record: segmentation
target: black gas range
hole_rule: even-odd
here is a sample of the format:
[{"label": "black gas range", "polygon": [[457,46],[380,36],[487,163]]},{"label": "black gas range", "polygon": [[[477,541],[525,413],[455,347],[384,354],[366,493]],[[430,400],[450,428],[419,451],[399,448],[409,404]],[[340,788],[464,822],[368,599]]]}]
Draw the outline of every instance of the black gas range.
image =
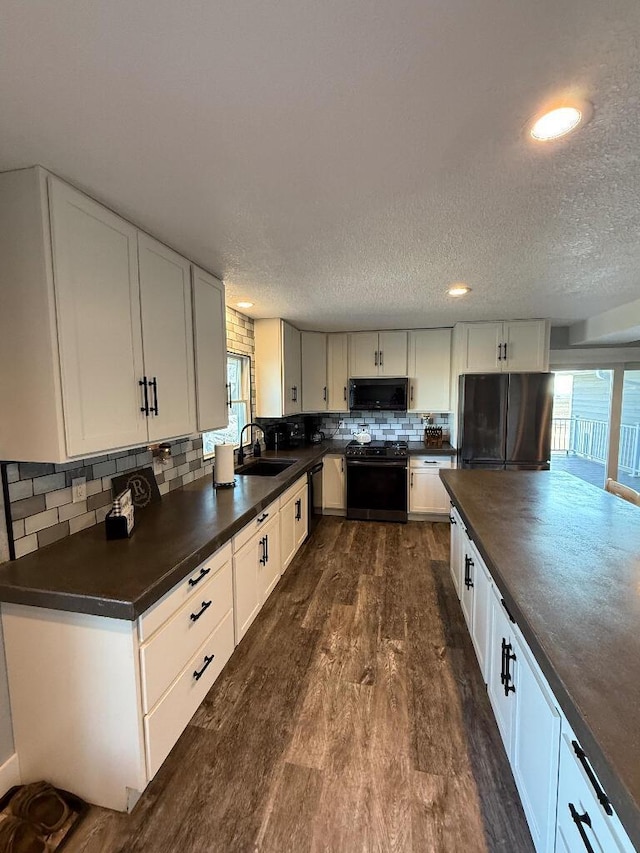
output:
[{"label": "black gas range", "polygon": [[407,522],[408,518],[407,468],[408,464],[408,443],[399,441],[372,441],[366,445],[352,440],[345,449],[347,473],[347,519]]}]

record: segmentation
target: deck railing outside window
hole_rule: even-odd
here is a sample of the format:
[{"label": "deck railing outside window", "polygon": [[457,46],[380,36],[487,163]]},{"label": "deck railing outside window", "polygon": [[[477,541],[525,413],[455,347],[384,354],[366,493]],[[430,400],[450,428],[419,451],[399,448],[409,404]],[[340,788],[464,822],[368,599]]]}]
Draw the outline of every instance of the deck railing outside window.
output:
[{"label": "deck railing outside window", "polygon": [[[551,452],[570,454],[601,462],[606,462],[608,443],[608,423],[604,421],[575,417],[569,418],[553,418]],[[640,424],[621,424],[619,469],[635,476],[640,474]]]}]

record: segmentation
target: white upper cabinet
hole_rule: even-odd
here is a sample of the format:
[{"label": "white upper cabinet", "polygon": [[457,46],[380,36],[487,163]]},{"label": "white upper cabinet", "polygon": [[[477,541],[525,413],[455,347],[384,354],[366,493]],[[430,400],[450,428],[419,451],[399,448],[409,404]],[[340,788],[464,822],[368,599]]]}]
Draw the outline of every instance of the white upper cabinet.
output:
[{"label": "white upper cabinet", "polygon": [[380,332],[359,332],[349,334],[349,368],[350,376],[355,378],[360,377],[365,378],[374,376],[403,377],[407,375],[407,333],[402,331],[382,331]]},{"label": "white upper cabinet", "polygon": [[510,372],[548,371],[549,363],[550,325],[547,321],[533,320],[521,320],[503,323],[503,357],[502,361],[503,369]]},{"label": "white upper cabinet", "polygon": [[261,417],[280,417],[300,413],[302,409],[301,343],[300,332],[288,323],[279,318],[255,320],[256,416]]},{"label": "white upper cabinet", "polygon": [[548,320],[519,320],[513,321],[482,323],[462,323],[455,326],[455,355],[458,373],[519,372],[543,372],[548,370],[549,356],[549,340],[550,330]]},{"label": "white upper cabinet", "polygon": [[[4,274],[0,315],[0,393],[12,403],[4,410],[0,429],[0,458],[22,461],[59,462],[195,433],[197,427],[190,263],[96,202],[38,167],[0,174],[0,253]],[[208,365],[212,387],[225,384],[224,363],[219,351],[225,338],[219,334],[224,317],[221,289],[209,315],[197,328],[201,364],[209,358],[204,341],[213,326],[216,351]],[[200,388],[201,408],[205,407],[206,381]],[[210,404],[219,409],[219,400]]]},{"label": "white upper cabinet", "polygon": [[148,421],[148,437],[151,442],[196,432],[194,361],[190,269],[189,262],[162,244],[140,232],[138,236],[141,304],[145,375],[147,380],[150,414]]},{"label": "white upper cabinet", "polygon": [[408,332],[408,341],[409,411],[446,412],[450,411],[451,351],[451,328],[412,331]]},{"label": "white upper cabinet", "polygon": [[349,377],[348,366],[348,335],[344,333],[327,334],[327,382],[328,394],[327,409],[331,412],[344,412],[349,411],[348,394],[348,381]]},{"label": "white upper cabinet", "polygon": [[211,275],[193,265],[192,270],[194,337],[197,404],[197,430],[202,431],[223,428],[228,425],[229,409],[227,387],[227,355],[225,297],[223,283]]},{"label": "white upper cabinet", "polygon": [[327,334],[319,332],[308,332],[302,331],[301,336],[302,378],[302,410],[308,413],[327,411]]},{"label": "white upper cabinet", "polygon": [[139,384],[144,374],[141,330],[136,229],[97,203],[58,180],[50,177],[49,188],[58,345],[66,437],[66,451],[69,456],[84,456],[112,448],[142,443],[147,440],[147,419],[143,410],[143,394]]}]

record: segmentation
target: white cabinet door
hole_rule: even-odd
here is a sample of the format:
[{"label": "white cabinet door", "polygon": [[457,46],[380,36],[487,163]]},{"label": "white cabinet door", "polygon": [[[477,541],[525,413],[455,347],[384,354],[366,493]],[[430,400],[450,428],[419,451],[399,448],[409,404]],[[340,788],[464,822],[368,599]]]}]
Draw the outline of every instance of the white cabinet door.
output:
[{"label": "white cabinet door", "polygon": [[465,534],[463,522],[456,508],[451,505],[450,514],[450,528],[451,532],[450,549],[450,569],[455,589],[459,599],[461,594],[461,564],[464,560],[464,554],[463,543]]},{"label": "white cabinet door", "polygon": [[301,343],[300,332],[288,323],[282,321],[282,338],[283,386],[284,408],[283,413],[287,415],[296,414],[302,411],[301,393],[302,389],[301,360]]},{"label": "white cabinet door", "polygon": [[488,693],[507,755],[512,763],[513,749],[513,736],[516,706],[518,699],[518,665],[519,649],[512,630],[512,625],[495,587],[492,587],[490,595],[491,630]]},{"label": "white cabinet door", "polygon": [[323,509],[331,509],[344,510],[346,506],[345,491],[345,459],[343,455],[326,455],[323,461]]},{"label": "white cabinet door", "polygon": [[280,527],[278,514],[271,519],[258,534],[260,546],[259,566],[258,571],[259,594],[261,601],[261,605],[265,602],[277,584],[281,576]]},{"label": "white cabinet door", "polygon": [[449,500],[448,495],[439,477],[439,468],[433,468],[424,470],[412,467],[410,471],[409,484],[409,511],[415,513],[446,514],[449,506]]},{"label": "white cabinet door", "polygon": [[295,533],[296,551],[299,549],[307,537],[308,533],[308,489],[306,486],[298,492],[294,502],[295,504]]},{"label": "white cabinet door", "polygon": [[327,335],[327,360],[328,412],[344,412],[349,411],[348,396],[348,335],[344,333],[336,333]]},{"label": "white cabinet door", "polygon": [[448,412],[450,407],[451,361],[451,329],[430,329],[408,332],[409,350],[408,374],[410,378],[409,387],[409,411],[438,412]]},{"label": "white cabinet door", "polygon": [[524,643],[519,643],[518,661],[517,708],[514,731],[512,765],[515,779],[536,850],[540,853],[553,853],[555,844],[555,827],[558,783],[558,771],[561,719],[552,694]]},{"label": "white cabinet door", "polygon": [[283,573],[295,556],[297,547],[296,536],[296,505],[295,498],[291,498],[285,505],[280,508],[279,516],[280,518],[280,542],[281,564]]},{"label": "white cabinet door", "polygon": [[464,568],[460,598],[462,611],[470,634],[473,634],[473,612],[476,570],[476,553],[470,540],[466,534],[463,541],[463,550]]},{"label": "white cabinet door", "polygon": [[490,596],[492,585],[491,576],[477,550],[474,545],[473,549],[475,566],[473,580],[474,586],[472,608],[472,639],[485,684],[489,681],[490,673],[489,668],[491,659],[490,654],[490,633],[491,625]]},{"label": "white cabinet door", "polygon": [[149,394],[150,415],[148,421],[149,441],[156,441],[196,432],[194,359],[191,299],[190,266],[187,260],[140,231],[138,237],[141,302],[145,373],[150,385]]},{"label": "white cabinet door", "polygon": [[233,561],[234,587],[234,610],[235,640],[236,646],[243,637],[256,617],[262,605],[262,600],[258,580],[258,573],[261,566],[259,562],[263,555],[263,548],[261,544],[261,534],[256,534],[234,554]]},{"label": "white cabinet door", "polygon": [[549,324],[543,320],[529,320],[525,321],[512,321],[503,323],[503,355],[506,347],[506,354],[503,358],[503,370],[513,372],[539,372],[548,370],[549,354]]},{"label": "white cabinet door", "polygon": [[588,850],[585,839],[595,853],[632,853],[636,849],[631,843],[615,814],[608,815],[596,797],[592,783],[583,765],[576,755],[574,744],[580,749],[578,742],[570,731],[565,731],[563,727],[560,743],[559,778],[558,789],[556,835],[556,853],[576,853]]},{"label": "white cabinet door", "polygon": [[407,333],[400,331],[391,331],[389,332],[379,332],[379,340],[378,344],[379,352],[379,375],[390,377],[403,377],[407,376]]},{"label": "white cabinet door", "polygon": [[379,354],[378,337],[378,332],[360,332],[349,334],[349,373],[351,378],[366,378],[378,375]]},{"label": "white cabinet door", "polygon": [[322,412],[327,410],[327,335],[319,332],[301,332],[302,374],[302,411],[307,412]]},{"label": "white cabinet door", "polygon": [[502,371],[502,352],[501,348],[502,342],[503,325],[500,321],[492,323],[472,323],[464,325],[461,338],[460,373],[485,373]]},{"label": "white cabinet door", "polygon": [[197,403],[197,428],[199,432],[226,427],[228,423],[229,411],[227,391],[227,363],[226,320],[224,286],[222,282],[193,265],[192,270],[194,343]]},{"label": "white cabinet door", "polygon": [[147,439],[147,419],[141,410],[143,399],[140,384],[144,374],[142,346],[136,229],[100,205],[51,176],[48,180],[49,192],[58,337],[67,451],[69,456],[86,456],[111,449],[145,443]]}]

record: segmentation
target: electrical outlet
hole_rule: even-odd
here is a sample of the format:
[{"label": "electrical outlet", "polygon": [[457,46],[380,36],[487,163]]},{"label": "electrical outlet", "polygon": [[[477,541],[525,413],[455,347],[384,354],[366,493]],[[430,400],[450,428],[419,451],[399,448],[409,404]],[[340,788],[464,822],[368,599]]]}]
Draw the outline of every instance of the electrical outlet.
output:
[{"label": "electrical outlet", "polygon": [[81,477],[72,479],[72,502],[80,502],[86,499],[87,495],[86,484],[86,477]]},{"label": "electrical outlet", "polygon": [[345,428],[345,424],[344,420],[340,420],[338,425],[338,429],[343,429]]}]

